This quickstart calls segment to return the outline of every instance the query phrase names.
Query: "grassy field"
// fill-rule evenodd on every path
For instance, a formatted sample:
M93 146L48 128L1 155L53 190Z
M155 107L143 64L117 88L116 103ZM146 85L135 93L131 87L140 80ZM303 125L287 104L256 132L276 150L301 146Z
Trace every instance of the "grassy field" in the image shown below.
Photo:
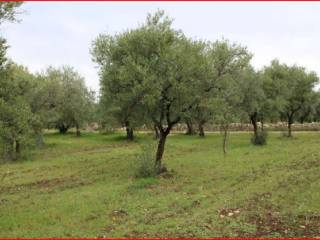
M140 134L135 142L126 142L120 134L106 135L87 133L78 138L71 134L63 136L52 133L45 135L46 147L29 155L28 159L13 163L0 164L0 175L5 176L0 183L0 237L235 237L320 237L320 133L314 132L304 133L300 132L292 139L282 138L279 133L270 133L268 145L261 147L251 145L249 133L231 133L228 156L224 156L221 147L221 137L219 133L209 135L203 139L196 136L187 136L180 134L170 136L167 142L164 160L171 173L156 178L136 179L132 177L132 163L143 142L151 140L151 136Z

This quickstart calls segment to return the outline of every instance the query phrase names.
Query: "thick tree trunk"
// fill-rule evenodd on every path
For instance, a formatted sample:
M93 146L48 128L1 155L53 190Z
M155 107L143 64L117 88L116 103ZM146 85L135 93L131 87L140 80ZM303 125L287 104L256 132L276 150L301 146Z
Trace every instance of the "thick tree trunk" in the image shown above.
M134 138L133 129L130 127L126 127L126 131L127 137L126 135L127 140L131 141L135 139Z
M292 114L290 115L288 115L288 137L292 137L292 130L293 118Z
M160 131L160 136L157 149L156 156L155 167L158 173L158 174L162 172L163 171L162 160L163 155L165 146L166 139L169 133L169 130L168 132Z
M257 113L255 112L254 114L250 116L250 119L252 126L253 124L254 136L257 137L258 132L257 117Z
M187 129L186 135L194 135L195 133L195 129L194 131L193 125L191 121L186 121Z
M289 123L288 124L288 137L292 137L292 130L291 125L293 124Z
M125 122L126 132L126 136L127 140L132 141L134 140L134 136L133 129L130 125L130 122L128 121Z
M202 137L206 136L205 135L204 131L204 127L202 126L204 126L204 122L201 121L199 124L198 128L199 132L199 136Z
M17 139L15 142L15 159L18 159L20 155L21 152L20 143Z
M68 129L68 127L63 124L60 126L59 125L59 130L60 134L64 134L67 133Z
M154 127L155 139L159 139L160 135L159 136L159 131L156 125L154 125Z
M76 125L76 135L78 138L81 134L80 130L79 125Z
M154 124L156 124L160 134L156 155L155 166L155 168L158 174L159 174L166 171L166 169L162 164L162 159L164 151L166 139L170 132L173 126L179 122L180 121L180 117L177 117L175 120L171 121L170 118L170 108L171 104L168 104L166 107L166 111L167 111L165 115L166 117L167 127L165 128L163 127L162 122L162 118L164 115L163 108L162 110L160 120L161 118L160 122L156 123Z

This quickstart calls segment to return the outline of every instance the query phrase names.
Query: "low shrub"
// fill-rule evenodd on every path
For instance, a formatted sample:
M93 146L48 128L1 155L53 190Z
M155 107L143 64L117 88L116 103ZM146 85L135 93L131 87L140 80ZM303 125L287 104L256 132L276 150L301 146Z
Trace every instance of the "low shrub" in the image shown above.
M251 143L254 145L266 145L267 143L267 139L268 135L266 131L265 130L263 131L259 131L258 130L257 135L253 135L251 139Z
M132 169L134 170L134 177L139 178L145 178L152 177L156 176L155 159L155 145L150 142L146 143L141 146L141 151L136 157L133 163Z

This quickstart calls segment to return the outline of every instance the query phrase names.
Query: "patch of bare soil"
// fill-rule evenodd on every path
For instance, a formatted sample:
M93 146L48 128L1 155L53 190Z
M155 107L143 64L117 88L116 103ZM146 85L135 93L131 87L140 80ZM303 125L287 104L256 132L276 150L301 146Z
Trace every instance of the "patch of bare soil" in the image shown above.
M77 187L89 184L81 180L74 176L69 176L71 177L57 178L40 180L30 183L23 184L19 184L14 186L7 187L3 187L0 192L1 193L9 193L11 194L16 193L21 191L37 189L42 190L46 190L50 192L57 190L63 190Z
M281 209L277 206L273 204L268 200L271 196L271 193L266 193L257 196L248 201L247 205L241 211L245 212L245 223L252 225L256 227L256 232L246 232L240 229L235 231L239 237L264 237L268 236L291 237L320 237L320 215L300 215L296 216L291 214L287 214L285 215L281 214Z
M160 178L169 179L173 178L178 174L173 170L167 170L166 168L166 170L160 173L158 177Z
M168 239L177 238L195 238L196 236L196 234L190 231L182 232L176 232L178 233L172 232L167 232L149 233L137 231L132 231L130 232L129 232L123 237L128 238L164 238Z
M221 219L227 217L235 217L239 215L241 211L239 208L224 208L220 210L219 211L219 216Z
M318 153L311 153L307 155L306 155L300 159L293 162L291 165L287 166L288 168L298 170L308 170L312 168L315 168L320 166L320 157Z

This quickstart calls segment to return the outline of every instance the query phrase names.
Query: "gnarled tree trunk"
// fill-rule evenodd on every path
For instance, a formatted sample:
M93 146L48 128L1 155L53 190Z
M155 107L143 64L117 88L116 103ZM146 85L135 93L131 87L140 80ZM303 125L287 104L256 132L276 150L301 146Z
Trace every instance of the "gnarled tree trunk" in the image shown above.
M133 129L130 125L129 121L126 121L125 124L126 132L126 136L127 140L132 141L134 140L134 136Z
M257 112L254 112L250 117L251 124L253 125L254 135L256 138L258 134L257 116L258 118L257 114L258 116Z
M187 135L194 135L195 133L195 131L193 127L193 123L191 121L187 120L186 122L187 128L186 136Z
M292 137L292 130L293 118L293 114L288 114L287 117L287 121L288 125L287 123L288 127L288 137Z
M160 133L158 145L156 155L155 167L158 173L158 174L166 170L164 168L162 165L162 159L164 151L165 144L167 136L168 136L169 132L160 130Z
M69 128L69 127L64 125L63 123L62 125L61 125L58 127L60 134L64 134L67 133L67 132Z
M167 128L164 128L160 122L157 126L159 131L159 140L156 155L155 167L158 174L159 174L166 171L166 169L162 164L162 159L164 151L166 139L170 132L173 126L180 121L180 117L176 118L174 121L170 121L169 118L170 118L169 114L167 114L168 124Z
M16 144L15 151L18 156L21 152L20 142L17 140L16 139Z

